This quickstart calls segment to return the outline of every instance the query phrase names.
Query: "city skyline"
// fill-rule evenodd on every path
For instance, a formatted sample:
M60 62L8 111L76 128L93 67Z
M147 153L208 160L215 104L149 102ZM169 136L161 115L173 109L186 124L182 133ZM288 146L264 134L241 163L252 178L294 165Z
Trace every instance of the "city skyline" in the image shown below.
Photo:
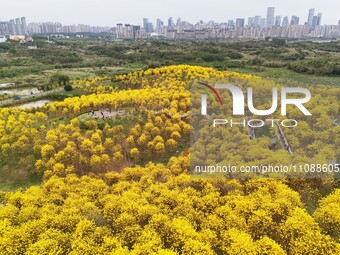
M29 2L19 0L2 3L2 9L7 11L0 14L0 20L2 21L24 16L27 17L27 22L59 22L70 25L75 24L88 24L92 26L114 26L118 23L125 23L143 26L143 18L147 17L152 22L155 24L158 18L166 22L170 16L176 21L179 16L186 21L193 23L203 20L207 22L211 20L220 23L226 22L232 19L242 18L246 20L250 17L260 16L265 18L269 15L267 11L267 7L275 7L275 12L274 17L279 16L283 17L287 16L290 18L295 15L300 18L300 25L308 21L309 9L315 9L319 13L323 13L322 20L322 24L337 24L340 18L337 10L340 10L340 2L336 2L329 0L319 1L293 0L288 0L283 3L278 1L274 1L258 0L255 5L249 0L245 0L242 5L229 1L224 1L212 0L208 2L179 1L175 0L166 5L154 0L147 0L140 2L129 0L113 3L106 0L99 0L94 3L87 0L83 1L76 0L70 1L60 0L56 6L52 3L47 6L40 0L33 0ZM270 23L276 22L271 19ZM18 6L23 7L18 10ZM35 7L39 4L39 8ZM248 2L252 4L246 4Z
M256 15L247 19L243 18L238 18L219 23L212 21L205 22L202 20L193 24L183 20L179 17L176 21L170 16L165 22L157 18L155 25L147 18L143 18L143 25L127 24L119 23L115 26L107 26L103 27L97 26L92 26L87 24L67 25L56 22L34 22L26 25L26 17L12 19L8 21L0 22L0 36L13 35L44 34L49 33L53 34L64 33L110 33L114 38L121 39L144 39L152 37L175 39L185 39L232 38L261 38L274 37L293 38L314 37L335 38L340 36L340 19L337 25L322 25L322 13L316 12L315 8L308 9L308 19L300 25L300 17L294 15L290 18L287 16L275 15L275 7L267 7L267 13L265 17Z

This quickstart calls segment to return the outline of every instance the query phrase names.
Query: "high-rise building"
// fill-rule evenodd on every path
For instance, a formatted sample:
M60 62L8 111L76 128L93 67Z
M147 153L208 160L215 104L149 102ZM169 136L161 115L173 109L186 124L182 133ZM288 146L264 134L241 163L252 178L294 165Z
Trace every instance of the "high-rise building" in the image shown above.
M311 9L309 9L309 11L307 23L308 27L311 28L312 26L313 20L315 9L313 8Z
M249 17L248 20L248 24L246 24L250 27L254 27L255 23L255 18L253 17Z
M313 16L312 24L310 28L309 26L309 32L315 31L317 27L321 25L322 13L318 13L318 15L317 16Z
M157 19L156 21L156 25L158 28L163 26L164 24L162 20L161 19Z
M181 18L178 18L176 24L178 27L181 23Z
M215 23L212 19L211 21L208 22L209 27L214 27Z
M267 12L267 25L274 25L275 20L274 15L275 11L275 7L268 7Z
M21 20L22 30L23 34L27 35L26 34L28 33L27 30L26 18L24 17L22 17Z
M237 18L236 21L236 26L237 28L244 27L245 20L241 18Z
M320 26L321 25L322 13L318 13L317 18L318 16L317 25L318 26Z
M155 32L159 34L163 34L165 30L164 29L164 23L161 19L157 19L156 22Z
M147 25L147 31L145 31L150 33L154 32L154 27L152 22L148 22Z
M281 26L282 18L281 16L276 16L275 21L275 26Z
M282 25L283 26L288 26L289 24L289 20L288 16L286 16L283 18Z
M141 28L140 26L132 26L132 37L135 38L139 37L140 32Z
M312 25L310 29L312 30L310 31L314 31L317 26L318 22L318 16L313 16Z
M0 21L0 35L8 35L10 34L10 30L8 29L10 29L9 22L4 21Z
M254 19L254 25L255 27L259 27L260 25L261 20L261 16L255 16Z
M118 23L116 26L117 39L118 38L120 39L124 37L124 28L122 23Z
M234 21L232 20L228 20L228 27L230 28L234 27Z
M148 18L143 18L143 28L144 28L147 33L148 31L148 22L149 24Z
M298 17L294 15L291 17L291 20L290 25L298 25L299 23L299 17Z
M21 21L20 18L16 18L15 21L16 33L17 35L21 35L23 34L22 29Z
M169 29L173 29L174 27L174 23L172 17L169 17L168 22L168 27Z

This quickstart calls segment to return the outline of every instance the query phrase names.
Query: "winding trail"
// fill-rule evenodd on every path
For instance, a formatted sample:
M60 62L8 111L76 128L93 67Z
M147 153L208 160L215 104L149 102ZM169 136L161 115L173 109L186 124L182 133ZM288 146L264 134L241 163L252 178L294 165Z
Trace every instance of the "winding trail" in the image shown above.
M15 98L5 99L7 100L1 100L0 103L0 107L5 107L13 105L15 102L15 104L28 103L32 101L24 101L21 99L27 99L32 98L33 100L33 96L35 97L33 101L40 99L44 96L51 94L55 92L65 90L61 87L56 89L42 92L31 95L27 95L21 96L22 97L18 100L13 99Z

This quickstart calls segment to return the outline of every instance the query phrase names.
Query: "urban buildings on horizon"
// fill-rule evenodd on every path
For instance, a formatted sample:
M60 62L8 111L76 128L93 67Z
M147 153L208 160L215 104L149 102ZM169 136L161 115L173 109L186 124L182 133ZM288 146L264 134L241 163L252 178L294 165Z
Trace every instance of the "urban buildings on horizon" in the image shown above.
M0 21L0 35L24 35L28 34L27 26L25 17L21 17L23 18L18 18L7 21Z
M0 22L0 35L4 36L11 35L55 34L86 33L110 33L114 38L121 39L143 39L153 37L175 39L198 39L221 38L260 38L271 37L294 38L314 37L333 38L340 37L340 19L337 25L322 25L322 13L316 13L314 8L309 9L307 20L302 25L300 18L294 15L289 18L288 16L275 15L275 7L268 7L266 17L256 16L246 18L239 18L221 23L217 23L213 21L206 22L200 21L194 24L184 21L179 18L175 21L171 16L165 23L161 19L157 19L155 25L147 18L143 18L143 26L118 23L115 27L105 27L85 25L80 24L76 25L63 25L58 22L51 22L29 23L27 26L25 17L19 18L13 20Z

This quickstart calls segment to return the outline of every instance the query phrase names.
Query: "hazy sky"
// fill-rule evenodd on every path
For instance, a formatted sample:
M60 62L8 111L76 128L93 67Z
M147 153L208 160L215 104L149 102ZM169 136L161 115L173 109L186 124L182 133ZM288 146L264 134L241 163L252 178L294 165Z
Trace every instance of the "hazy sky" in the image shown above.
M151 21L155 23L156 18L161 18L166 24L168 17L172 16L175 21L179 17L190 22L195 23L201 19L205 21L213 20L217 22L225 22L229 19L244 18L257 15L266 16L266 8L270 6L276 7L275 15L290 16L295 15L300 16L300 24L303 24L307 19L309 8L316 8L315 13L322 12L322 24L337 24L340 17L340 0L274 0L270 1L264 0L169 0L143 0L139 1L135 0L123 0L119 1L113 0L28 0L0 0L0 20L7 20L24 16L27 18L27 22L46 21L58 21L66 25L75 24L105 25L112 26L119 22L124 23L137 24L142 24L142 18L147 17Z

